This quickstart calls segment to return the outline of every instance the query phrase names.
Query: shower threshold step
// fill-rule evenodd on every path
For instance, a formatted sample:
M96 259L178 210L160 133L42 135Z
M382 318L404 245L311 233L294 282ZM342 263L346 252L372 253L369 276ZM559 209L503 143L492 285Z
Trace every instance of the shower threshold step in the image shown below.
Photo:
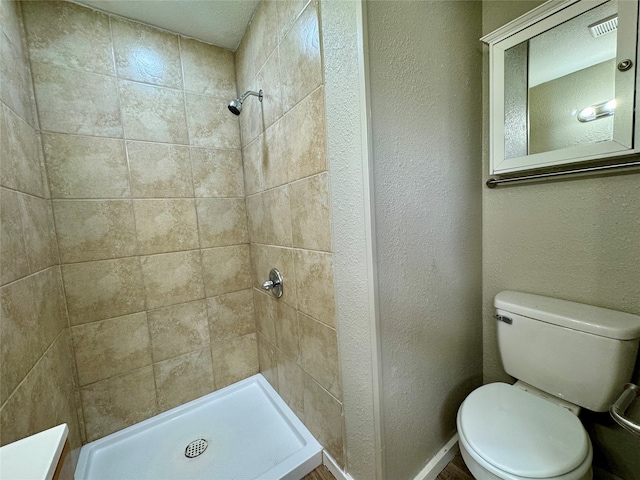
M299 480L322 463L322 447L263 377L258 374L83 446L74 476L75 480L170 480L203 480L207 479L226 480Z

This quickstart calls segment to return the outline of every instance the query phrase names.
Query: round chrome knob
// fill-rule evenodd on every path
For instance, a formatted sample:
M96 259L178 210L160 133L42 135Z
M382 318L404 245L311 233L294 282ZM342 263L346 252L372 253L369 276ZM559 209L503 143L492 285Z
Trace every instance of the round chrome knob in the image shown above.
M276 298L280 298L283 293L283 277L277 269L273 268L269 274L269 279L262 284L262 288L267 291L271 291Z

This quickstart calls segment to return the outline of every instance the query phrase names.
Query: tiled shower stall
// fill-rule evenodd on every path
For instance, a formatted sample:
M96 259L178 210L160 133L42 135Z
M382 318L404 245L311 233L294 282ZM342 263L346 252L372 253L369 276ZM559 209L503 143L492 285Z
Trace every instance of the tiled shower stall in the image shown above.
M2 199L1 441L2 445L63 422L70 424L70 450L261 371L334 458L344 465L342 408L335 319L320 24L317 1L262 1L236 53L68 2L1 1ZM281 270L285 280L285 294L279 301L259 288L273 266ZM248 99L239 118L226 111L228 102L247 89L264 89L264 102Z

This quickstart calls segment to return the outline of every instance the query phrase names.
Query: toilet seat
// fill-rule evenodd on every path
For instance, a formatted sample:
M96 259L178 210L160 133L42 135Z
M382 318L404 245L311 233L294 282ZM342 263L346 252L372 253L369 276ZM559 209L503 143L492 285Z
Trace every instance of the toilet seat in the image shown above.
M531 394L517 387L503 383L493 383L478 388L466 398L458 412L458 429L461 441L470 454L487 468L501 478L554 478L590 467L592 453L590 440L579 419L565 408Z

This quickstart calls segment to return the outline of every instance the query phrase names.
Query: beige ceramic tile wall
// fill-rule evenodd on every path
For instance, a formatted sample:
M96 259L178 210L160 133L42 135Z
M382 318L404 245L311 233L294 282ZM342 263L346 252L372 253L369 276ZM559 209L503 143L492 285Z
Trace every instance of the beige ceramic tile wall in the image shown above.
M0 446L62 423L67 423L70 429L69 446L73 450L80 446L81 439L76 408L77 390L68 319L63 297L61 272L54 229L51 201L44 172L38 122L36 118L33 91L20 4L3 0L0 4L0 216L0 286L1 311L0 330ZM75 467L71 460L67 474Z
M260 370L316 437L340 464L344 464L341 379L339 374L334 305L332 256L325 140L325 117L322 66L317 2L283 1L261 2L236 54L238 91L264 89L264 101L260 104L253 96L245 102L240 120L252 261L252 277L258 335ZM284 275L284 295L279 301L259 288L273 266Z
M46 165L48 171L66 300L76 358L87 441L93 440L258 372L257 343L252 300L248 237L238 119L227 111L226 105L236 94L233 52L64 2L26 2L23 7Z

